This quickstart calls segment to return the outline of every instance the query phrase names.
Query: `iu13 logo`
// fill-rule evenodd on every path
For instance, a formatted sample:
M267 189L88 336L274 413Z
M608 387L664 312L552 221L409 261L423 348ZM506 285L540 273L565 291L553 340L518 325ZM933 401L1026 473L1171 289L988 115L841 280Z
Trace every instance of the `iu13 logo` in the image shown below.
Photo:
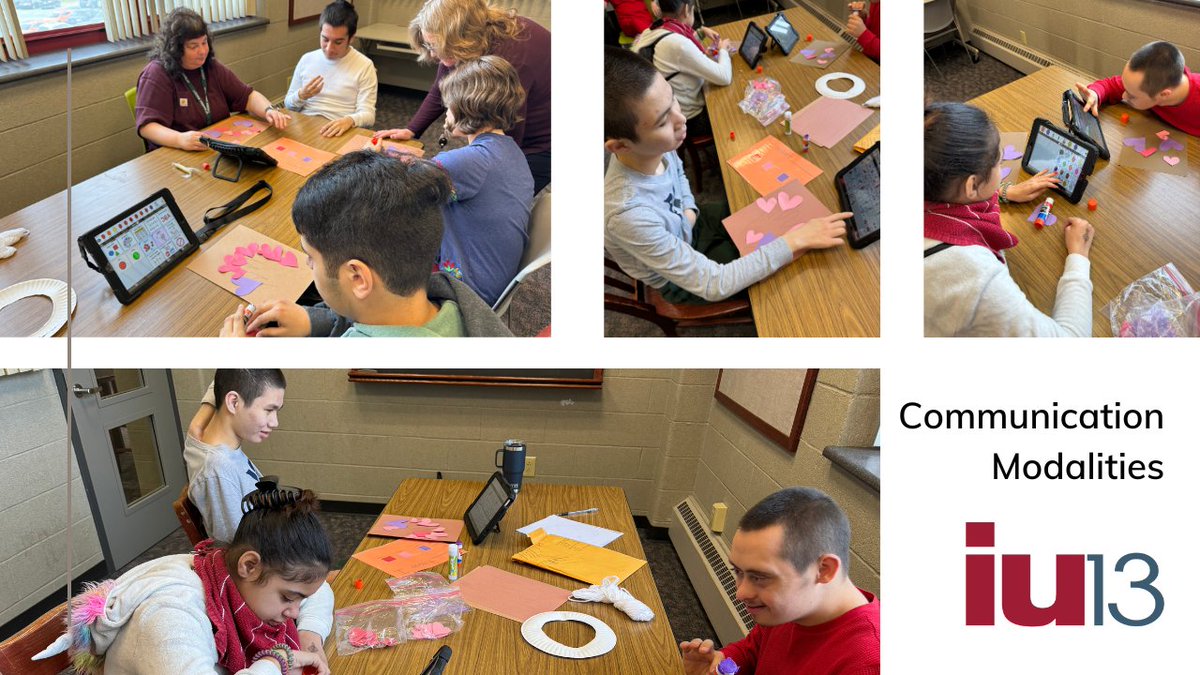
M1104 625L1105 609L1117 622L1129 626L1146 626L1161 617L1165 603L1163 595L1153 584L1159 573L1159 566L1153 557L1144 553L1127 553L1119 558L1112 569L1120 575L1131 562L1141 562L1149 569L1144 579L1129 581L1130 588L1147 593L1153 601L1153 611L1141 618L1130 618L1122 613L1115 602L1105 604L1104 583L1106 570L1103 554L1056 554L1055 600L1047 607L1036 606L1031 599L1031 556L1027 554L1001 554L1001 599L1003 616L1011 623L1022 626L1080 626L1086 624L1086 563L1093 564L1092 625ZM974 551L995 546L995 522L967 522L965 546L971 551L965 558L966 600L966 625L995 625L996 555Z

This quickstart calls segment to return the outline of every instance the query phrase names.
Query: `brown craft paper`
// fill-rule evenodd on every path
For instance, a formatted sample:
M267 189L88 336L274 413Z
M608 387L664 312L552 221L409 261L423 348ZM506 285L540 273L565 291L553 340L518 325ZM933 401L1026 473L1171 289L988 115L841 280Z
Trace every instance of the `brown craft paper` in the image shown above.
M372 536L394 538L410 538L428 541L455 542L459 540L464 524L463 520L414 517L388 514L384 513L380 516L369 530L368 535ZM439 526L445 531L444 535L433 538L413 537L414 534L433 533ZM435 521L435 526L416 525L413 520L422 520Z
M1172 175L1185 176L1189 173L1187 159L1189 138L1187 134L1168 125L1155 117L1131 118L1129 125L1121 127L1122 135L1119 139L1107 139L1110 152L1120 148L1116 161L1118 165L1133 169L1164 172ZM1124 145L1125 140L1138 137L1145 138L1145 149L1158 148L1151 156L1145 157L1132 147ZM1162 140L1156 134L1163 131L1169 132L1167 138L1184 146L1182 150L1172 150L1165 152L1161 150ZM1173 166L1164 161L1163 157L1179 157L1179 162Z
M1002 154L1006 146L1011 146L1019 153L1024 153L1028 137L1028 132L1001 132L1000 137L1000 146ZM1021 156L1014 160L1001 160L1001 180L1016 183L1022 180ZM1003 172L1004 168L1011 169L1008 173Z
M748 255L759 247L779 238L789 230L814 218L830 215L832 212L798 181L794 181L768 195L760 198L723 220L723 224L742 256Z
M249 258L244 266L245 276L261 283L259 287L242 297L242 301L261 306L266 303L277 300L296 301L312 281L312 271L307 267L305 254L257 232L243 225L238 225L231 230L208 244L206 249L188 265L188 269L236 296L237 288L230 272L221 272L217 269L225 264L225 256L232 255L237 247L245 247L251 243L268 244L273 248L278 246L296 256L298 265L293 269L259 255Z
M849 45L843 41L827 41L815 40L810 43L801 41L797 43L790 61L804 66L823 69L834 63L849 49ZM813 50L818 53L811 60L802 52L806 50ZM828 58L824 50L831 47L835 50Z

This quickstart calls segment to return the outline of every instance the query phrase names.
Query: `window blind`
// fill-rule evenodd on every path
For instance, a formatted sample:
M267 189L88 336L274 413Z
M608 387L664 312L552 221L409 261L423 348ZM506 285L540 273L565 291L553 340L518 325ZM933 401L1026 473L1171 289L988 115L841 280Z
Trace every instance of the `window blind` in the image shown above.
M28 54L13 0L0 0L0 61L16 60L26 58Z

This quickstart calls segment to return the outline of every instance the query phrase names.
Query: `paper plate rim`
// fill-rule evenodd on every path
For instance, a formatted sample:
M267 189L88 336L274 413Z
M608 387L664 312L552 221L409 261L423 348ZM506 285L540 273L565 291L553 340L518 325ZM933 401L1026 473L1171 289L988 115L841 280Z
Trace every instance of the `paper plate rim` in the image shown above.
M46 322L26 337L49 337L59 330L66 322L69 315L73 313L77 305L77 295L74 290L69 288L65 281L48 278L40 278L18 282L0 290L0 310L26 298L40 296L48 297L52 303L52 311ZM70 301L68 310L67 303L68 290Z
M606 623L594 616L578 612L560 611L538 613L523 622L521 628L522 637L532 646L548 654L565 658L580 659L593 658L609 652L616 646L616 634ZM550 638L543 630L544 625L553 621L575 621L587 624L595 630L596 634L592 640L581 647L569 647Z

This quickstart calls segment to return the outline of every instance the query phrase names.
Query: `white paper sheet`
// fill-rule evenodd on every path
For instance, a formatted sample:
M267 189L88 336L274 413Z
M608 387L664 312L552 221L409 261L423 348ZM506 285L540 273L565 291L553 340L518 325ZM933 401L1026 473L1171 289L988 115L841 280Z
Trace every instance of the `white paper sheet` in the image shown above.
M622 532L602 528L555 515L551 515L543 519L518 529L519 533L528 535L538 528L542 528L546 533L589 544L599 547L604 547L622 535Z

